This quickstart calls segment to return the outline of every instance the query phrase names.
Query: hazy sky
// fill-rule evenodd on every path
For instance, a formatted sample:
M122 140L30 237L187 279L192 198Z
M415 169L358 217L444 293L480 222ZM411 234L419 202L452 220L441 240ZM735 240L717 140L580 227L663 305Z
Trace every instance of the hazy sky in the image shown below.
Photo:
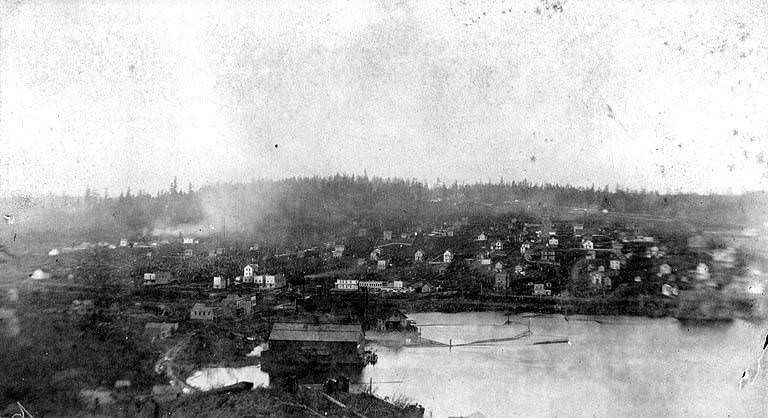
M736 192L768 187L768 5L762 1L566 1L561 8L540 0L476 1L251 1L223 2L63 1L2 1L0 29L0 194L17 191L82 193L87 185L116 192L127 187L154 191L167 186L175 175L182 184L301 175L367 172L372 175L467 181L503 178L588 185L619 184L647 189Z

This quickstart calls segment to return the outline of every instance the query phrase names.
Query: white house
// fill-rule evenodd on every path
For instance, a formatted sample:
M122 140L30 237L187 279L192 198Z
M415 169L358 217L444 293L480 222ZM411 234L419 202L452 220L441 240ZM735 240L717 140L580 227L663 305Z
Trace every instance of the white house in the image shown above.
M377 263L377 270L385 270L387 266L387 260L378 260Z
M155 284L156 279L155 277L155 273L145 273L144 276L144 284L146 285Z
M335 283L336 289L340 290L344 290L353 291L358 290L358 280L354 279L337 279Z
M341 258L343 255L345 250L345 246L343 245L337 245L332 252L333 259L334 258Z
M559 241L557 238L551 237L548 241L548 246L551 247L558 247L559 243Z
M258 268L258 264L252 265L253 264L249 264L244 267L243 272L243 278L244 283L252 283L253 281L254 274L257 270Z
M710 277L709 268L706 264L700 262L697 266L695 274L697 280L709 280Z
M172 278L171 273L166 271L167 272L162 272L144 273L144 285L155 285L168 284L172 282Z
M423 251L419 249L419 250L416 251L414 255L414 262L418 263L424 261L424 255Z
M483 233L479 234L476 240L479 241L486 241L487 239L487 235Z
M183 238L183 244L187 245L188 244L193 244L195 243L193 238L189 237L185 237L187 238Z
M621 265L621 264L620 260L617 260L613 259L615 260L610 260L610 266L609 264L610 269L615 270L619 270Z
M582 240L582 248L584 249L593 250L594 248L594 243L590 240Z
M671 267L667 264L665 263L659 266L659 275L670 275L672 272Z
M216 289L225 289L227 286L227 282L223 277L219 276L214 276L213 279L213 288Z
M612 283L611 278L602 272L594 272L590 274L592 285L597 288L610 288Z
M669 285L671 284L663 283L661 291L662 295L669 297L674 297L679 295L679 289L676 287Z
M451 263L453 260L453 254L450 250L446 250L443 255L443 262L446 263Z
M396 280L392 282L392 287L398 289L402 289L403 287L403 282L399 280Z
M602 284L603 275L597 272L594 272L590 274L591 283L595 286L599 287L603 285Z
M126 239L121 239L119 245L121 247L127 247L128 245L128 240Z
M274 275L264 275L264 287L268 289L273 289L285 287L286 283L286 277L282 274L276 274Z
M384 286L384 282L382 281L359 281L358 284L358 288L367 288L370 290L381 290Z
M388 230L384 230L386 231L383 231L383 239L386 240L391 240L393 235L392 231Z
M494 267L497 272L500 272L504 267L503 263L499 261L499 262L496 263Z
M503 249L503 244L501 240L494 242L491 247L493 251L502 251Z
M430 236L443 237L447 236L447 231L443 228L436 228L428 235Z

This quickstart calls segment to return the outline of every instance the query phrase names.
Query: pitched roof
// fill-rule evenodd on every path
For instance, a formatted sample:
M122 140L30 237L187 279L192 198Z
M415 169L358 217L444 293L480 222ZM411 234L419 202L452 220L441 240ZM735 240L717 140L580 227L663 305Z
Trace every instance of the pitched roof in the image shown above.
M279 340L290 341L307 341L330 342L358 342L362 336L362 329L360 324L343 324L321 323L314 324L310 323L298 323L280 322L274 324L269 339L271 341Z
M195 303L192 308L192 311L202 311L215 310L216 308L217 307L206 306L205 304L201 303Z
M401 310L397 309L394 309L389 312L389 314L387 318L388 321L404 319L407 319L407 317ZM396 319L391 319L394 317Z

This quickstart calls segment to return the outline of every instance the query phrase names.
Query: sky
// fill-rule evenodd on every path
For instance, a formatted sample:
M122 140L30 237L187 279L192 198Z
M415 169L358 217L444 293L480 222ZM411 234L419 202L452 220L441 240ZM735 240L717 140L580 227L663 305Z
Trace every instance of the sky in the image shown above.
M588 186L614 185L665 192L734 193L768 189L768 4L761 1L590 1L515 0L373 1L61 1L2 1L0 9L0 194L84 193L86 186L116 194L125 189L153 191L166 189L175 176L181 185L340 173L412 178L430 182L520 180Z

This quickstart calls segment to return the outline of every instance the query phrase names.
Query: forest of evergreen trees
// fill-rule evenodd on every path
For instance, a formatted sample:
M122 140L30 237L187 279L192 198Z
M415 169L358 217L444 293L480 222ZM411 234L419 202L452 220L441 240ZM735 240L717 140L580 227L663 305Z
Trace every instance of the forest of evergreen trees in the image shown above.
M4 206L16 216L18 230L39 238L114 240L116 236L139 237L163 232L167 234L224 234L279 243L290 243L298 246L361 228L400 230L435 222L451 221L459 216L476 216L507 208L532 212L573 208L649 214L662 217L674 217L695 221L702 225L737 225L762 224L768 196L765 192L731 195L661 194L653 192L603 188L531 184L525 181L466 184L442 184L429 186L416 180L337 175L332 177L307 177L278 180L253 180L247 183L219 183L206 185L196 190L190 185L182 191L174 179L167 190L154 193L125 191L116 196L98 194L89 188L83 196L16 197L3 199Z

